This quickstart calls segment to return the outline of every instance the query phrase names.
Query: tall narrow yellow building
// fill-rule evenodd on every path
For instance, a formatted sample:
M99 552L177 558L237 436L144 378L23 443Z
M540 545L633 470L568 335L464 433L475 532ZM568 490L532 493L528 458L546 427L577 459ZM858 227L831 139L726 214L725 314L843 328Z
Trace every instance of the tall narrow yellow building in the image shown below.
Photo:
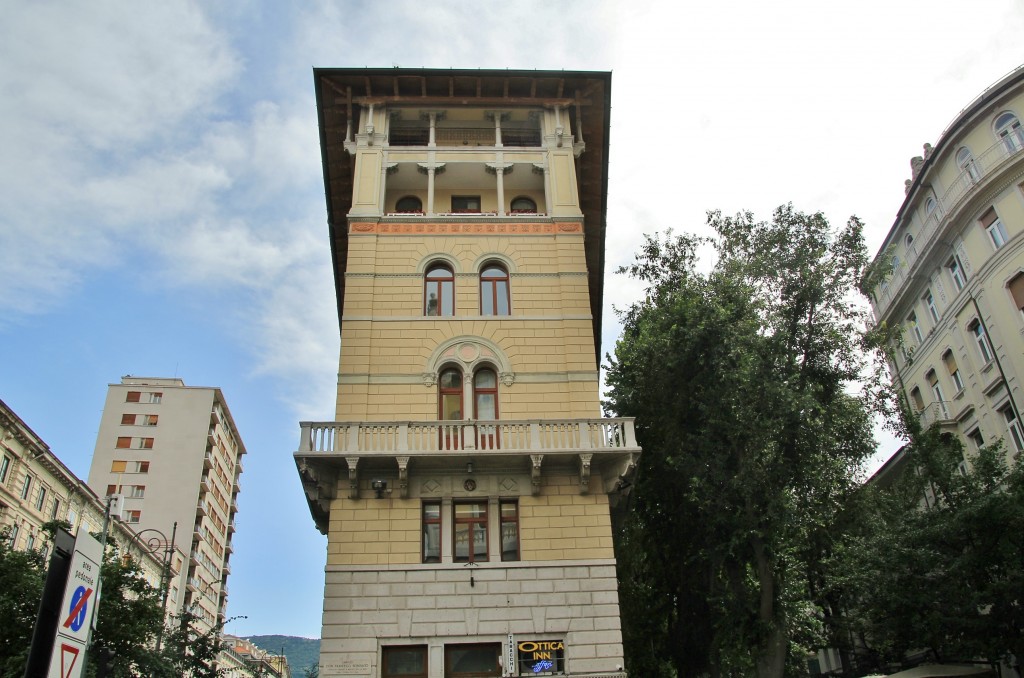
M600 419L599 362L611 74L592 72L318 69L314 70L330 233L341 328L341 349L335 422L303 422L296 462L314 521L328 539L320 676L441 677L548 675L624 677L610 508L627 485L639 453L630 419Z

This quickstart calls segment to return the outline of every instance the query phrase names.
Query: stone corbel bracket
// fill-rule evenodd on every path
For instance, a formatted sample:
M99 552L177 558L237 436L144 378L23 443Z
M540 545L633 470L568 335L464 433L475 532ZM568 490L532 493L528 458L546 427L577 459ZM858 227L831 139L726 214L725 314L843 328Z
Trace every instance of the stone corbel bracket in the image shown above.
M408 470L408 466L410 458L409 456L400 456L396 458L399 470L399 474L398 476L399 482L400 498L407 499L409 495Z
M359 457L344 457L348 468L349 490L349 499L359 499L359 488L357 468Z
M330 513L330 503L336 497L337 479L333 470L312 466L304 460L299 463L300 480L318 531L326 535Z
M614 466L611 476L606 475L606 490L611 494L620 494L627 497L631 488L636 469L636 465L638 454L631 453Z
M589 487L591 471L592 453L579 454L580 470L580 494L587 494L589 491Z
M544 455L535 455L530 455L531 461L531 475L532 493L535 497L540 494L541 486L541 467Z

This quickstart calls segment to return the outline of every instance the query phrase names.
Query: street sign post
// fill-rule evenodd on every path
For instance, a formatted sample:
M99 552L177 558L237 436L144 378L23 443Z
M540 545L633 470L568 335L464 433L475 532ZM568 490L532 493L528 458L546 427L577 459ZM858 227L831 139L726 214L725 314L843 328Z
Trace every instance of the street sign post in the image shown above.
M99 599L100 569L102 550L100 542L81 530L76 540L57 626L57 632L47 678L77 678L81 677L89 631L92 625Z

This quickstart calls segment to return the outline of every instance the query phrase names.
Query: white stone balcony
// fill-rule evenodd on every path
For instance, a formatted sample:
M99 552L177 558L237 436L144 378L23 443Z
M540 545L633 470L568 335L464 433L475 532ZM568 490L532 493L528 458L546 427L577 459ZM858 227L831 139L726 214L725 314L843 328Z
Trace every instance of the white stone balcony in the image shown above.
M321 529L326 529L327 502L346 485L351 499L372 495L366 481L370 476L387 479L403 498L409 496L409 474L422 470L433 474L460 473L472 468L479 474L497 471L529 475L534 495L540 493L542 475L549 470L579 474L579 493L590 493L592 476L598 479L597 492L614 493L627 487L641 450L635 439L633 418L585 419L472 421L301 422L299 448L294 456L314 518Z

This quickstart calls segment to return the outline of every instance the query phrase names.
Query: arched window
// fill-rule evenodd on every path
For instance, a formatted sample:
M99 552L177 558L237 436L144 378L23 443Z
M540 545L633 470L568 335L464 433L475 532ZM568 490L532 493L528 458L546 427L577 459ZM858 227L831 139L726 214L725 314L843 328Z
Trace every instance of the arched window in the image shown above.
M498 419L498 407L497 380L495 372L487 367L476 371L473 381L474 417L477 421L494 421ZM500 445L499 434L495 425L477 424L477 449L498 449Z
M928 197L925 203L926 216L933 214L936 208L937 204L933 197Z
M463 420L463 385L462 372L457 368L449 367L442 370L439 376L439 420Z
M496 374L493 370L486 368L477 371L474 376L473 386L474 396L474 419L492 421L498 419L497 382Z
M908 249L910 248L914 240L912 235L908 233L905 237L905 243Z
M399 199L396 204L395 211L399 213L423 214L422 201L418 197L409 195L411 196L405 196Z
M956 158L957 164L970 178L972 182L976 182L980 179L980 175L970 150L966 147L962 147L957 151Z
M427 270L424 280L424 316L454 316L454 274L451 268L445 264L434 264Z
M537 203L532 199L525 196L520 196L513 199L510 204L510 210L512 214L537 214Z
M482 315L506 316L510 314L509 276L505 268L495 263L487 263L480 274L480 311Z
M1021 128L1020 121L1014 113L1007 111L1000 114L996 119L994 125L996 134L1003 142L1004 146L1009 153L1014 153L1020 150L1024 145L1024 129Z

